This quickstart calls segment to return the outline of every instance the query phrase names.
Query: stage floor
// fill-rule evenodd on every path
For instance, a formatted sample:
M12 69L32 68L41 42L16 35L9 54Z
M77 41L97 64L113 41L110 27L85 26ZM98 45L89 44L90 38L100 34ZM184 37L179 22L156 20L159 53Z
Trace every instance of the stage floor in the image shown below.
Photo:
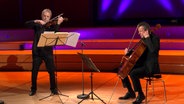
M59 72L57 73L57 77L58 87L61 93L62 94L70 96L68 97L55 95L40 101L39 99L43 98L49 95L50 95L48 75L47 72L39 72L38 81L38 87L37 94L34 96L30 96L28 95L30 87L31 81L30 82L31 72L1 72L0 75L0 82L1 80L0 87L0 100L2 100L7 104L62 104L62 102L65 104L76 104L82 100L78 99L77 96L78 95L82 94L83 90L82 89L82 73L80 72ZM122 96L126 93L126 89L122 87L121 81L117 79L119 79L116 73L115 73L94 72L93 75L94 93L99 96L102 100L108 104L130 104L136 99L126 100L118 100L118 97ZM184 77L183 75L179 75L163 74L163 80L164 78L166 84L167 104L180 104L184 102L184 86L183 81L184 83ZM152 97L152 93L151 86L148 92L148 96L149 104L164 104L163 89L162 84L160 83L155 83L155 92L156 96ZM84 93L87 94L91 91L90 88L90 77L91 73L89 72L85 72L84 75ZM97 96L93 96L95 100L89 99L84 100L81 104L103 104L100 100L95 97ZM141 79L141 83L144 91L145 93L145 81ZM117 82L117 87L116 85Z

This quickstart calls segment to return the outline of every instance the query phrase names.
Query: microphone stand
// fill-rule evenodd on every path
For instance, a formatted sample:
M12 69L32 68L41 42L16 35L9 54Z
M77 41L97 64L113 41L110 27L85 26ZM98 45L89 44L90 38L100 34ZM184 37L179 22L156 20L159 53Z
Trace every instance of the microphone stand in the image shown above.
M88 94L84 94L84 64L82 59L82 94L78 95L77 96L78 99L85 99L89 98L89 95ZM81 44L81 49L83 55L83 49L85 45L82 41Z

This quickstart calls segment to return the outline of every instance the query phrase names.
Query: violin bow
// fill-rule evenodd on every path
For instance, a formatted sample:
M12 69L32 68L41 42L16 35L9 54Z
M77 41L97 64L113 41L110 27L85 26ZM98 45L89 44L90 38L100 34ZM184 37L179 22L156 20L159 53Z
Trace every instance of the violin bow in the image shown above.
M130 45L131 45L134 38L137 31L138 26L137 26L132 37L130 42L128 46L128 50L129 52Z
M60 14L50 20L51 21L56 19L63 15L63 13Z

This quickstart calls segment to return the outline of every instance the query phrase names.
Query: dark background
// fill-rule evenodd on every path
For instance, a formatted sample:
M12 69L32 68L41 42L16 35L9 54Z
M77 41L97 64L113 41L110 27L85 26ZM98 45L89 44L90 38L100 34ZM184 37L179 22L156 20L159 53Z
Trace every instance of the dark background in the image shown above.
M40 19L41 15L41 11L46 8L50 8L52 10L53 14L52 18L62 13L64 13L63 17L65 17L69 18L69 21L64 23L63 25L66 27L75 27L92 26L93 19L92 9L92 5L91 1L93 0L0 0L0 14L1 12L0 21L0 28L22 28L26 27L24 25L25 21L36 19Z
M172 5L173 10L174 10L172 14L169 14L167 10L166 12L161 5L157 4L159 0L130 0L128 1L132 1L131 4L125 12L124 15L122 15L116 18L114 13L118 11L118 7L121 2L127 0L0 0L0 14L1 12L0 19L0 29L19 28L25 28L24 23L29 20L36 19L40 19L41 11L46 8L50 8L53 12L53 18L61 13L65 13L64 14L63 16L69 18L69 20L70 21L62 23L63 27L85 27L108 26L115 26L134 25L141 21L147 21L152 24L156 24L160 23L163 25L183 25L184 15L184 7L183 0L164 0L166 1L170 1ZM111 1L112 3L110 5L109 9L104 13L102 13L100 9L101 9L103 3L107 3L107 1Z

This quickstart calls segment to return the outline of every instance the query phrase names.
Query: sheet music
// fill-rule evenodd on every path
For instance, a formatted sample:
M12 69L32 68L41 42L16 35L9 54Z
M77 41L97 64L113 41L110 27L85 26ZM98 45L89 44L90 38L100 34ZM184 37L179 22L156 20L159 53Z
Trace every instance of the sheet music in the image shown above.
M41 35L39 41L37 45L37 47L51 46L60 45L66 45L74 47L76 47L76 45L78 41L80 34L75 32L56 32L56 33L53 31L46 31L42 34Z
M43 35L44 34L54 34L56 32L52 31L44 31Z
M69 32L68 38L66 44L66 45L74 47L76 47L76 45L78 41L80 34L76 32Z
M57 44L58 45L66 45L66 44L69 34L68 32L57 32L54 34L58 37Z

